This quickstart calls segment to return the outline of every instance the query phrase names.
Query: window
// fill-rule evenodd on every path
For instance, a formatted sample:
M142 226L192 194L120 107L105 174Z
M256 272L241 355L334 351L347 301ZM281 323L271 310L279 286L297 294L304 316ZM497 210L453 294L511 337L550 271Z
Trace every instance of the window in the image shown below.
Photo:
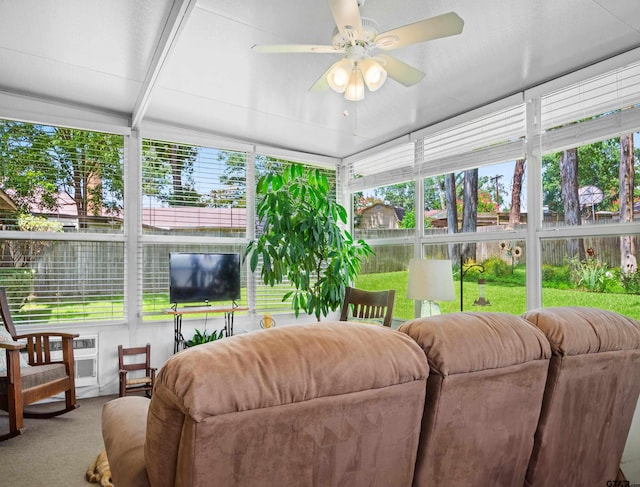
M123 170L125 155L124 136L62 127L3 120L0 124L0 221L4 235L0 242L0 285L6 287L13 315L18 323L86 322L124 319L124 259L123 217L124 213L124 181Z
M611 310L636 319L640 319L640 308L638 304L638 294L640 294L640 284L635 251L625 252L620 250L626 248L637 249L640 244L640 238L637 234L614 237L585 236L580 238L544 239L541 246L542 258L542 299L544 307L569 305L593 307ZM571 248L577 249L573 258L566 258Z
M202 235L224 237L244 237L246 233L246 153L156 140L144 139L142 146L142 224L144 234L188 235Z
M368 239L405 236L410 237L415 233L415 185L413 181L409 181L381 187L377 187L353 194L353 221L354 237Z
M527 222L526 203L526 190L525 160L509 161L498 164L487 165L462 171L424 178L424 226L426 235L466 232L511 230L524 228Z

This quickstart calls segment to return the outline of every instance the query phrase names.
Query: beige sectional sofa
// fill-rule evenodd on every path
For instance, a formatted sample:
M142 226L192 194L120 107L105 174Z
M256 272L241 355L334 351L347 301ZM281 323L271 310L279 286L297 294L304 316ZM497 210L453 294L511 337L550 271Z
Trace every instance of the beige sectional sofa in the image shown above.
M604 485L615 477L640 387L640 323L611 313L575 307L534 311L522 317L496 313L459 313L409 321L396 330L358 323L330 322L282 327L236 336L187 350L171 357L159 372L152 400L140 397L119 398L106 404L103 411L103 434L115 486L382 486L475 485L530 486L557 485L553 478L581 479L564 485ZM589 470L580 464L580 453L589 449L585 443L603 441L608 451L597 460L584 460L600 465ZM612 398L605 401L589 400L588 388ZM582 443L576 446L554 441L567 436ZM574 414L585 415L591 421L561 420ZM553 463L560 447L566 464ZM568 429L582 427L581 433ZM579 448L573 457L570 448Z

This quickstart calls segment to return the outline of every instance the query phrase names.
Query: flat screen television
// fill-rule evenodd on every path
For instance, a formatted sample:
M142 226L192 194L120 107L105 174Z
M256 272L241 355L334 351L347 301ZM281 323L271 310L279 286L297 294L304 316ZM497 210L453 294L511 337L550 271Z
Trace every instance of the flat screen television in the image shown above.
M169 260L170 290L170 300L171 304L186 303L204 303L226 301L237 301L240 297L240 255L236 253L175 253L171 252Z

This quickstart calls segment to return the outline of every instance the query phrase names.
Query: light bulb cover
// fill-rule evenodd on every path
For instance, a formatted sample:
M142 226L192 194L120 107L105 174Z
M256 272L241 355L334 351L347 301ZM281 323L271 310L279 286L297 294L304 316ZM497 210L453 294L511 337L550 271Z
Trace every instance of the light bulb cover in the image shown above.
M353 67L353 63L349 59L345 58L333 64L327 75L327 80L330 87L337 93L344 93L350 78Z
M364 81L371 92L378 90L385 82L387 78L387 72L378 62L371 58L366 58L359 62L359 65L363 73Z
M365 90L364 89L364 81L362 72L357 66L352 69L350 78L344 93L344 98L350 101L359 101L364 99Z

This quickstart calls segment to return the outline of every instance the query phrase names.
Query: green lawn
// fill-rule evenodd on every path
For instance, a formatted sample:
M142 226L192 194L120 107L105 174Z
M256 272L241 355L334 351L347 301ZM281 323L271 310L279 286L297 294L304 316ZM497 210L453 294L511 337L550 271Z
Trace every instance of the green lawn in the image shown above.
M21 323L24 317L30 315L29 323L85 322L97 319L116 320L124 318L123 301L94 298L79 302L62 302L52 305L30 303L14 316L16 323ZM487 276L486 297L491 305L486 307L474 306L473 302L478 298L478 286L472 273L466 274L464 285L464 311L487 311L520 314L526 310L526 293L524 283L524 269L515 269L513 274L501 277ZM572 305L608 309L636 319L640 319L640 295L617 292L597 293L571 289L563 289L543 287L542 292L543 307ZM407 271L373 274L360 274L355 283L355 287L371 290L396 289L396 299L393 318L410 319L414 317L414 301L406 298L406 292L408 275ZM169 307L167 293L145 294L143 304L144 320L154 320L163 316L162 309ZM460 281L453 281L457 300L449 302L439 302L443 314L460 311ZM290 312L290 306L286 303L278 303L280 293L274 288L274 313L278 309ZM246 306L246 289L243 288L239 306ZM290 288L282 286L282 294Z
M593 307L611 310L636 319L640 319L640 295L617 293L596 293L570 289L542 288L542 299L544 307L559 306L580 306ZM526 309L526 291L523 284L505 283L493 281L486 284L486 298L492 306L481 307L472 305L478 296L477 282L465 280L463 293L464 297L464 311L482 311L503 312L513 314L522 314ZM361 274L356 281L355 286L360 288L372 290L396 289L396 299L394 309L394 318L409 319L414 317L414 301L406 298L407 281L408 276L406 271L379 274ZM443 314L460 310L460 281L453 281L456 294L456 301L439 303Z

